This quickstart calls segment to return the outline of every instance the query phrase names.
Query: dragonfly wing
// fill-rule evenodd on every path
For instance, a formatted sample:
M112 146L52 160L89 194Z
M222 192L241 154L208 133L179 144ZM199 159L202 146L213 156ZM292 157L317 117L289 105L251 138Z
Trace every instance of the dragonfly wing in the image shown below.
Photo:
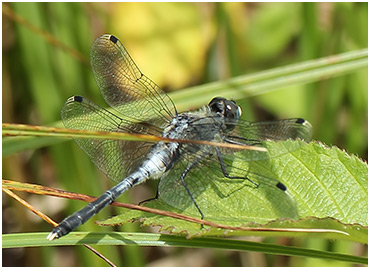
M172 119L177 114L176 109L171 99L151 80L142 73L120 41L114 35L105 34L98 38L91 47L91 63L94 76L104 98L109 105L119 111L123 117L129 118L136 121L146 121L158 126L162 127Z
M312 125L307 121L300 118L291 118L293 119L288 119L273 121L249 122L240 120L235 126L234 130L226 135L226 142L238 144L255 145L255 146L266 147L266 141L286 141L286 150L279 153L277 152L271 153L246 150L239 152L248 160L259 160L271 158L285 154L296 150L305 144L297 142L291 143L286 140L293 140L300 139L307 142L311 140L312 136Z
M140 166L152 146L152 143L139 141L130 141L103 139L75 138L75 140L82 150L86 152L95 165L110 178L115 181L120 181ZM146 125L138 124L134 124L123 119L83 97L79 96L73 96L68 99L64 105L61 112L62 119L65 126L70 129L96 131L113 132L137 133L148 134L158 134L156 129Z
M266 162L272 157L276 157L298 149L304 143L300 141L293 142L285 140L300 138L307 141L311 139L313 129L309 123L301 119L289 119L280 121L256 122L239 121L224 139L224 142L235 144L254 145L270 148L264 143L268 140L279 141L283 143L290 142L283 152L263 152L248 150L238 150L222 148L218 148L221 154L223 164L229 177L223 173L220 161L217 157L216 148L205 145L195 145L187 144L188 150L181 153L182 159L169 171L161 179L159 186L159 196L167 203L185 213L196 217L200 216L182 182L181 177L185 170L187 174L185 178L186 186L207 219L211 216L217 216L219 221L221 211L223 220L230 222L240 219L240 212L226 211L224 206L231 205L236 208L242 208L244 213L256 210L249 206L241 197L256 196L254 190L257 183L261 189L269 188L268 192L272 192L284 199L282 188L278 187L282 185L276 175L271 171L266 171L261 174L259 161ZM209 120L197 121L197 128L206 132L212 129L212 116ZM246 214L246 222L249 214ZM207 138L206 133L202 135Z
M290 139L301 139L306 141L310 141L312 137L312 128L311 124L307 121L303 119L299 118L291 118L293 119L288 119L272 121L265 121L255 122L239 121L235 128L234 134L236 133L240 136L252 140L250 141L257 140L261 141L267 140L280 141L284 141Z
M175 166L164 175L160 180L158 187L160 198L168 204L180 210L184 213L199 217L199 213L196 209L181 180L181 175L186 171L190 165L194 164L185 177L185 181L188 188L194 199L199 203L199 201L207 201L202 196L209 187L211 183L217 179L216 173L220 178L222 175L219 164L216 162L212 162L210 156L201 158L197 152L191 152L187 153L183 151L181 154L182 158L177 162ZM204 214L209 215L208 209L203 207L200 207Z
M224 175L218 158L214 155L209 155L199 158L199 153L190 152L182 154L183 158L169 171L161 179L158 188L159 192L159 196L164 202L177 209L180 213L198 218L200 218L200 214L192 201L181 180L181 175L188 170L190 164L196 163L186 174L185 181L189 191L207 220L214 221L221 221L224 223L245 222L252 221L249 212L257 210L248 204L248 199L255 198L256 192L256 185L249 180L259 184L263 190L267 189L277 195L281 196L283 192L274 186L278 181L274 178L275 174L259 175L250 171L251 167L248 162L243 165L235 165L235 162L242 161L235 155L227 155L223 162L230 176L240 178L228 178ZM201 148L207 148L207 146L201 146ZM239 208L241 211L234 209Z

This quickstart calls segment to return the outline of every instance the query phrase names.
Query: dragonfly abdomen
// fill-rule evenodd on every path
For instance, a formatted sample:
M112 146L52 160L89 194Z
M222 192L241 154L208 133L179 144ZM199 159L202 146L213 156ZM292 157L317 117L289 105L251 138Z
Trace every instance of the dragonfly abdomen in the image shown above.
M118 184L106 192L98 198L70 216L66 218L56 227L52 231L46 239L53 240L69 233L84 223L99 212L104 208L115 200L119 196L132 187L143 182L147 179L147 174L143 173L140 169L123 180Z

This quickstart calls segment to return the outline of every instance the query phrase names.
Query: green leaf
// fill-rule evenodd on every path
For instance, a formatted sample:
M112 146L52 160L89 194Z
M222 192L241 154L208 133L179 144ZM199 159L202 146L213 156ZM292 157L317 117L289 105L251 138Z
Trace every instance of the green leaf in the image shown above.
M367 204L368 199L367 182L368 173L366 164L357 158L335 147L330 148L320 143L314 142L307 144L302 141L285 141L283 142L268 142L268 151L275 157L270 159L250 162L242 162L240 157L234 164L238 167L249 167L249 178L259 183L257 188L247 180L232 180L225 178L215 178L209 183L210 177L203 174L195 178L189 178L187 184L202 211L205 216L205 220L215 223L237 227L270 227L287 229L285 236L299 236L299 232L305 232L306 237L318 232L310 229L327 229L327 238L344 238L365 243L367 239ZM199 234L206 235L221 235L228 231L206 227L202 230L200 224L185 221L132 210L123 210L121 215L100 223L104 225L115 225L124 223L134 220L140 220L143 224L160 226L162 230L185 234L192 236ZM199 218L199 213L190 199L184 205L176 204L182 202L177 198L188 196L184 187L172 188L168 185L169 192L161 195L159 199L149 202L146 206ZM271 179L277 179L288 187L286 193L275 187L276 181ZM196 186L203 186L201 192L196 191ZM251 232L240 231L236 234L250 234ZM298 228L308 229L303 231L293 230ZM199 185L192 187L193 180ZM274 235L272 230L269 235ZM281 236L281 233L275 234Z

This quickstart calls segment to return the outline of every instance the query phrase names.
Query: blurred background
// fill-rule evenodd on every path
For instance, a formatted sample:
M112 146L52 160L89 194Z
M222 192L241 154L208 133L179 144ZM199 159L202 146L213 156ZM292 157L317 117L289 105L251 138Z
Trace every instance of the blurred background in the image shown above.
M89 63L89 49L95 39L105 33L114 34L120 39L142 71L170 95L179 90L193 86L309 60L368 47L368 3L3 3L2 46L2 122L62 127L60 120L60 110L67 98L73 95L83 95L105 107L107 107L94 80ZM245 119L252 121L299 117L309 120L314 127L314 139L338 147L367 160L367 114L368 86L367 69L301 86L293 86L266 94L237 99L243 108ZM41 146L36 143L19 152L8 152L3 148L2 170L4 179L38 184L98 196L114 184L102 175L73 141L53 140ZM208 249L183 249L177 248L104 246L96 248L119 266L343 266L348 264L330 261L250 253L216 251ZM105 266L106 264L82 246L68 247L9 249L3 251L3 266ZM3 194L3 233L50 231L52 227L7 196ZM18 194L40 210L58 221L82 207L83 202L19 193ZM334 242L315 238L309 239L265 238L265 242L308 247L323 250L331 250L363 256L364 246L347 242ZM156 182L149 182L126 193L119 201L136 203L154 195ZM90 220L79 230L94 231L110 230L110 227L98 227ZM122 231L150 231L133 223L116 229ZM104 219L116 213L115 209L107 208L94 219ZM191 106L180 106L179 111L199 108L196 102ZM192 98L202 101L202 91Z

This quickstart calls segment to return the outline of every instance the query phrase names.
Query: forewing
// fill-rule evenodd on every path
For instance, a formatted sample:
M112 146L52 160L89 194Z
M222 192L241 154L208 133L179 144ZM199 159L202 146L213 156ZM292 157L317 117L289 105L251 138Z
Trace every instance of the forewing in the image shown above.
M172 119L177 113L174 105L171 99L152 81L141 72L127 51L118 39L112 35L106 34L97 39L93 44L91 48L91 63L94 76L104 98L109 105L119 111L123 117L138 122L143 121L150 122L155 125L162 127Z
M152 143L137 141L111 140L80 138L74 140L87 154L96 166L111 179L115 181L120 181L133 171L137 169L141 164L152 146ZM73 96L68 99L64 105L61 112L62 119L65 126L70 129L96 131L133 133L154 134L158 134L156 129L153 129L146 125L131 123L100 107L87 99L80 96Z
M300 118L294 118L292 119L288 119L273 121L250 122L241 120L236 124L234 129L230 133L226 134L226 142L238 144L242 144L265 147L265 141L269 140L272 141L283 141L299 139L303 140L307 142L311 140L312 134L312 125L307 121ZM242 154L246 160L259 160L271 158L297 150L301 144L297 143L292 144L286 143L287 146L285 151L277 153L252 151L248 150L239 151L239 154Z
M312 128L311 124L307 121L303 119L299 118L293 118L291 119L286 119L282 120L270 121L250 122L241 120L235 124L235 128L230 134L231 137L232 135L241 137L252 142L256 140L257 141L263 141L267 140L278 141L283 141L291 139L301 139L306 141L310 141L312 136Z

